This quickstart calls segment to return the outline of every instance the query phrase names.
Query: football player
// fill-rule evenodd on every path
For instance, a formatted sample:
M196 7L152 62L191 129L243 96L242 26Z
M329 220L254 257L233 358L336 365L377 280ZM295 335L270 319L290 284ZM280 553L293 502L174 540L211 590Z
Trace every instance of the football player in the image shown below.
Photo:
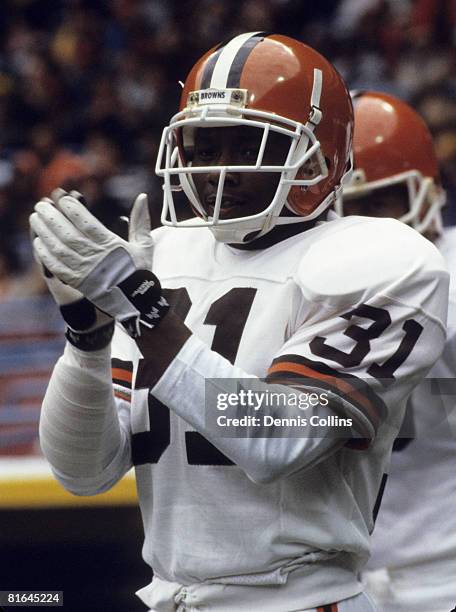
M374 609L358 577L369 553L369 537L383 473L411 391L439 356L444 344L448 276L438 250L414 230L394 220L339 218L328 210L351 172L352 104L345 84L331 64L311 48L286 36L256 32L243 34L208 51L193 67L183 87L180 109L164 130L156 169L164 183L163 226L149 235L145 195L139 195L131 212L129 241L120 240L89 215L76 195L57 193L37 204L31 220L37 257L47 269L49 285L68 324L67 346L52 375L43 406L40 430L42 448L61 484L77 495L92 495L109 488L134 465L145 531L144 558L154 571L153 581L137 593L151 610L272 611L368 612ZM186 196L194 216L183 221L176 212L175 197Z
M443 355L429 373L429 379L420 384L412 393L402 434L395 443L388 479L373 535L373 547L366 574L366 582L384 612L448 612L456 604L456 520L454 509L456 498L456 481L454 465L456 451L454 401L455 388L456 364L454 353L456 342L456 299L454 288L450 286L447 341ZM456 253L456 235L454 229L442 230L441 209L445 201L445 194L440 183L438 167L430 132L420 116L406 103L390 95L368 91L354 95L355 128L354 133L354 171L352 183L344 189L344 201L338 203L343 213L397 218L434 240L446 259L451 271Z

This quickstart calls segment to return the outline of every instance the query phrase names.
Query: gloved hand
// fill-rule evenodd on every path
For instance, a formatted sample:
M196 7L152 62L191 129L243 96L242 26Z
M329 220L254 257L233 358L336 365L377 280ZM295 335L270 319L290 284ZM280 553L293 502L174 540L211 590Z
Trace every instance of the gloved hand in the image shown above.
M124 240L109 230L99 221L73 196L69 194L57 199L55 206L46 199L38 202L30 219L31 226L37 237L34 241L34 248L46 268L61 281L80 292L99 309L121 322L133 338L141 334L141 324L153 329L168 311L168 303L161 294L161 287L157 278L150 270L152 262L153 241L150 235L150 222L146 194L140 194L136 199L131 212L129 228L129 241Z
M34 255L49 290L59 308L63 318L67 325L66 338L77 348L88 351L98 350L108 345L114 332L114 320L98 309L78 291L63 283L44 266L35 248ZM68 195L63 189L57 189L51 195L51 199L44 199L53 205L62 197ZM78 192L70 192L72 196L78 199L82 197ZM32 229L32 242L35 237Z

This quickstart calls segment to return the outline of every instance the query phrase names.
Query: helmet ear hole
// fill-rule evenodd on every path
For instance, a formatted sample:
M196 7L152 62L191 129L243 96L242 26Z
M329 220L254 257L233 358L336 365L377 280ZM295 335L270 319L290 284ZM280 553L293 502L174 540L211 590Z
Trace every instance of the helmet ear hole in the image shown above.
M296 178L310 180L316 177L320 174L320 167L317 160L315 156L313 156L307 160L299 170Z
M309 187L304 185L301 186L292 186L287 197L287 208L295 214L299 216L306 216L311 214L318 204L306 197ZM303 167L300 168L296 176L297 179L311 179L315 176L315 171L312 164L308 165L306 161Z

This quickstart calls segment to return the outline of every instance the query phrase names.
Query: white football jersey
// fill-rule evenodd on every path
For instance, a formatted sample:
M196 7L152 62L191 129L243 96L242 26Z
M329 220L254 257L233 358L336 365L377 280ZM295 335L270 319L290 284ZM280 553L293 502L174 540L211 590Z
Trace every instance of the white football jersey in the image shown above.
M437 246L446 259L451 274L447 338L444 352L422 383L412 393L404 429L392 455L387 484L373 535L372 554L368 567L372 570L387 569L391 576L384 576L386 581L393 580L396 597L387 610L449 610L456 605L456 473L455 469L456 445L456 229L445 230ZM388 601L391 596L379 573L379 583L372 582L372 589L383 591Z
M145 530L144 558L161 580L187 585L202 582L247 585L284 585L290 573L300 577L298 608L318 606L323 591L335 601L353 595L361 589L357 574L367 558L376 505L394 439L402 420L408 395L438 357L444 345L448 276L438 250L413 230L396 221L349 217L318 223L315 227L264 250L239 250L216 242L208 229L156 229L153 270L160 279L173 308L194 333L152 391L148 391L147 371L138 367L141 356L134 342L119 329L113 342L113 382L120 410L131 406L131 450ZM264 483L254 482L232 459L238 451L247 454L254 440L227 438L209 441L202 434L205 405L198 377L263 377L306 377L315 388L327 390L343 398L342 415L353 418L361 441L349 442L320 462ZM270 449L283 452L283 439L271 437L263 442ZM299 439L286 438L287 454L299 453Z

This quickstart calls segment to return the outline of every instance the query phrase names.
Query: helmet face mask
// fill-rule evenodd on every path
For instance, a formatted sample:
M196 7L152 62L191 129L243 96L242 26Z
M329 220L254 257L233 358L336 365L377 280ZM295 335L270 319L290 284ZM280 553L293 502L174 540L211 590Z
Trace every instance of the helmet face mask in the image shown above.
M327 176L327 167L314 134L306 126L284 119L283 124L277 116L264 117L245 113L238 117L232 116L224 117L220 115L220 107L214 108L217 114L213 117L209 114L212 109L208 105L201 117L186 119L184 111L173 118L163 134L160 153L166 157L166 165L156 171L164 177L165 203L162 221L165 224L179 225L175 215L172 181L172 177L177 176L182 188L199 218L194 223L186 222L185 226L231 227L231 232L226 232L226 241L231 241L230 233L234 231L260 232L271 224L272 219L275 224L299 222L303 220L295 216L278 218L283 208L289 191L292 186L305 187L315 184ZM260 144L256 158L245 164L213 165L195 165L188 152L188 136L186 144L185 134L196 129L227 128L234 126L254 128L261 131ZM260 212L235 219L224 219L219 216L227 173L251 174L255 173L275 173L277 177L277 187L269 202L264 202L264 209ZM219 177L215 205L212 215L206 209L195 186L195 175L205 175L216 172ZM269 165L264 163L265 153L273 135L280 135L289 141L288 150L282 164ZM310 178L297 178L298 171L310 161L320 171ZM223 233L219 231L219 236L223 239Z
M198 62L190 74L184 88L180 112L173 117L163 133L155 172L164 179L164 203L161 220L164 225L210 227L218 240L230 243L248 242L265 234L277 225L301 222L315 218L334 200L337 188L348 167L347 162L350 153L352 111L348 93L340 77L328 62L310 48L292 39L277 36L267 37L255 33L238 36L219 50L211 51ZM247 161L238 156L204 164L204 157L195 163L194 152L196 130L236 127L257 131L257 153ZM275 175L275 189L257 209L247 206L233 218L223 201L233 196L226 177L236 174L245 184L253 174ZM338 164L334 163L334 154L322 150L322 143L319 139L319 125L324 117L324 109L320 110L326 83L337 84L339 96L345 97L342 113L345 124L336 116L339 143ZM233 45L240 52L251 45L255 46L241 71L240 87L226 87L228 81L214 83L214 75L206 89L202 87L210 63L216 73L227 47ZM177 217L173 193L180 189L186 194L196 218L182 222ZM217 185L215 192L210 195L210 207L202 196L201 181L209 175ZM289 142L279 157L270 154L278 139ZM303 76L298 72L309 55L316 60ZM290 102L290 93L299 96ZM256 72L265 70L264 79ZM306 97L299 102L300 94ZM279 67L277 59L284 62ZM325 156L329 159L329 171ZM223 195L228 190L231 195Z
M383 215L379 214L370 214L367 216L388 216L396 218L400 221L409 225L419 232L423 234L430 230L438 234L442 232L443 225L440 211L444 205L446 200L445 192L441 187L437 186L432 178L423 176L418 170L412 170L374 181L367 181L363 169L355 169L350 182L336 200L335 209L340 216L345 216L349 210L353 208L350 204L354 201L366 198L378 192L378 197L382 197L382 192L389 187L402 186L406 188L401 192L404 211L400 216L392 214ZM359 203L356 207L356 213L351 212L347 214L354 214L363 215L363 205ZM367 205L366 210L372 208Z

